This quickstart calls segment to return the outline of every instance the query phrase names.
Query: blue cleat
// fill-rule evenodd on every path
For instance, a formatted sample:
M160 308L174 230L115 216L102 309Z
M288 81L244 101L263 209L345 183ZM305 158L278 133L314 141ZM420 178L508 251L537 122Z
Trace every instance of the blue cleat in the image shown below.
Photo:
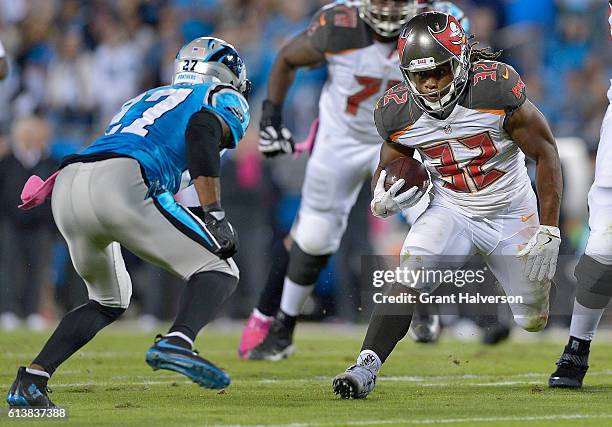
M35 376L27 373L25 367L19 367L16 378L9 390L6 400L10 407L56 407L49 398L47 393L51 390L47 386L47 378Z
M171 344L161 335L157 335L155 343L146 353L146 363L155 370L162 369L170 370L184 375L191 379L192 381L205 388L216 389L223 389L230 385L230 377L224 371L217 367L211 362L199 356L197 351Z

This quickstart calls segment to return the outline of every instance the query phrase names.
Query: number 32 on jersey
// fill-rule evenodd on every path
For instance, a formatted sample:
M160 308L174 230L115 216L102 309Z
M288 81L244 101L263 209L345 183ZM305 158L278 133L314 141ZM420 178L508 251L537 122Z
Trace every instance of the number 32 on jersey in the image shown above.
M482 191L503 176L505 172L495 168L489 170L485 172L484 167L486 163L496 155L498 151L488 131L474 135L450 141L446 141L427 147L420 148L421 152L428 158L434 160L439 160L440 164L433 167L440 173L442 178L450 178L450 181L446 180L444 186L454 191L468 193ZM480 154L468 161L460 161L456 156L452 146L458 144L468 149L480 149Z

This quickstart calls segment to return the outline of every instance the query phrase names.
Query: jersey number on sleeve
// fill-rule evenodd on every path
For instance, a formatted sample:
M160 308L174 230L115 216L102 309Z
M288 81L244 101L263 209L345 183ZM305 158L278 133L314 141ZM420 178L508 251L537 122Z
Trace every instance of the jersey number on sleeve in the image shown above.
M483 167L498 152L488 131L474 135L455 140L467 148L472 149L480 149L480 155L471 160L465 165L460 167L457 162L450 142L446 142L429 147L421 149L422 153L432 159L440 159L440 165L435 167L442 177L451 177L451 182L444 183L446 187L458 192L477 192L483 190L506 173L494 168L485 173Z
M346 112L353 115L357 115L359 105L368 98L378 93L383 81L382 79L364 76L355 76L356 81L364 87L361 90L352 95L347 98ZM400 83L399 81L389 80L385 91Z
M120 128L122 133L131 133L143 136L147 135L148 131L145 127L151 125L164 114L175 108L191 94L192 89L188 88L168 88L158 90L150 94L147 98L143 99L146 94L146 92L130 100L124 104L119 112L113 117L109 126L105 134L110 135L116 133ZM142 100L145 102L151 102L155 103L145 110L129 124L124 122L123 119L131 108Z

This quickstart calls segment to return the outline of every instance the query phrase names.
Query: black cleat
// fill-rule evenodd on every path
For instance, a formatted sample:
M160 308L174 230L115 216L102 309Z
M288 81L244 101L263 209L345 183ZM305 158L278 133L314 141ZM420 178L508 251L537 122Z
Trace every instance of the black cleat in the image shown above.
M498 324L494 324L489 327L485 328L483 339L483 344L488 345L495 345L501 343L509 338L511 329L508 325Z
M554 388L581 388L583 384L583 379L588 369L588 365L578 365L569 360L562 358L567 355L565 353L557 363L557 370L549 377L549 387Z
M51 391L47 386L47 378L40 376L26 373L26 367L19 367L16 378L9 390L6 400L10 407L56 407L49 398L47 393Z
M556 364L557 368L553 374L549 377L549 387L554 388L581 388L583 383L584 378L588 369L588 361L590 341L582 340L572 337L571 336L569 342L559 360Z
M248 358L251 360L260 360L279 361L292 355L295 350L293 343L293 331L295 324L295 318L288 316L280 310L279 313L274 320L266 337L260 344L251 351Z

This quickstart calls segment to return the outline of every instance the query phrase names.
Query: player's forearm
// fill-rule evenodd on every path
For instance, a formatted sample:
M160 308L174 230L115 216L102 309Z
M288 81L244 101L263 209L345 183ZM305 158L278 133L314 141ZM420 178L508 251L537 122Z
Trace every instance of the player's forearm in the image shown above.
M558 227L563 184L559 158L555 150L551 147L546 153L542 155L536 160L537 164L536 171L536 184L540 207L540 223L543 225L556 226Z
M274 64L271 72L269 76L267 99L275 105L278 106L282 106L290 87L293 83L298 67L295 67L289 64L284 57L279 56Z
M205 209L209 207L217 205L220 207L221 203L220 178L214 177L199 176L193 181L201 206Z
M373 194L377 183L381 172L384 169L379 165L375 171L372 177L371 184L371 193Z

